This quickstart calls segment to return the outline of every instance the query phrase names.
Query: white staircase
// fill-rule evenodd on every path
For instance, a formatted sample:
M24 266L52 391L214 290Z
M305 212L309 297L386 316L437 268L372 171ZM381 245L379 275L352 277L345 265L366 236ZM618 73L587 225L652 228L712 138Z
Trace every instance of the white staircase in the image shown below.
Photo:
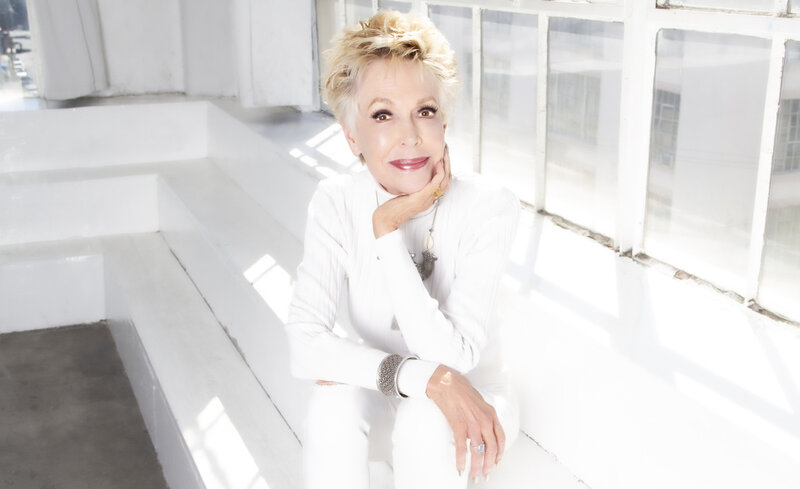
M8 326L32 328L108 318L171 488L301 488L300 456L304 407L309 384L291 378L283 326L293 277L302 254L302 233L306 204L319 177L312 169L210 104L197 102L13 114L1 122L0 144L18 149L0 158L0 333ZM502 307L509 353L522 401L522 434L490 481L474 487L513 488L771 487L800 487L800 372L800 335L795 328L773 322L694 284L682 283L634 263L539 216L526 213L508 271ZM390 467L373 462L373 487L391 488Z

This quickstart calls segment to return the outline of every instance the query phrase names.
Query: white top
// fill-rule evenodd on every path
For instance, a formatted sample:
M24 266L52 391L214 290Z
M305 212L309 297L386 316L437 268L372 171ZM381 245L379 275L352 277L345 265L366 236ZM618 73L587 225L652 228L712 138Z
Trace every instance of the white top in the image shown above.
M489 185L477 175L462 179L453 178L446 194L440 199L433 232L434 244L432 250L438 258L431 276L423 282L408 252L414 253L421 260L424 240L434 216L434 206L402 224L401 228L375 240L371 218L377 206L394 197L380 187L367 170L354 175L344 175L321 182L309 205L303 261L299 267L287 324L291 349L292 371L296 377L334 381L376 390L377 367L388 353L416 354L421 359L405 362L397 379L400 392L410 396L424 396L428 380L440 363L464 373L488 370L497 373L497 365L486 355L495 350L492 332L498 286L519 218L519 201L509 190ZM334 326L340 301L348 306L351 325L359 338L348 338L336 333Z

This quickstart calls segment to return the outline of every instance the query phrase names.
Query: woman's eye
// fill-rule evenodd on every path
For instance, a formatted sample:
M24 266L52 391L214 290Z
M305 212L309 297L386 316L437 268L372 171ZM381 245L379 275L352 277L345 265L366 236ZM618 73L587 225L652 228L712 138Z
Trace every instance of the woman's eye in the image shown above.
M425 117L431 117L435 115L436 113L436 109L431 107L427 107L420 109L419 114L420 116Z
M372 113L372 118L376 120L377 121L385 121L389 119L390 115L388 112L384 111L379 111L373 114Z

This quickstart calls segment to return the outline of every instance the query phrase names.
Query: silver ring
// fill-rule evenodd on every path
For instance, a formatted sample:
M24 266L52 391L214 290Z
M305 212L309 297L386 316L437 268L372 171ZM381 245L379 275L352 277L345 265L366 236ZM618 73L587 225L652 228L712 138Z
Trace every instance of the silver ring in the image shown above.
M479 453L485 453L485 443L481 443L480 445L474 446L472 447Z

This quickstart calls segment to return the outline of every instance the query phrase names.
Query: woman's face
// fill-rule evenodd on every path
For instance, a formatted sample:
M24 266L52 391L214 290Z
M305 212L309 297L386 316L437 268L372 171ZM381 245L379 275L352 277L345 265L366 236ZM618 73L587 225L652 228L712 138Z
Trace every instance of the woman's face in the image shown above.
M419 62L379 60L371 63L362 74L356 97L356 112L352 126L343 130L354 155L362 155L371 174L388 192L398 195L416 192L431 180L437 162L443 158L445 125L439 110L438 89L437 80Z

